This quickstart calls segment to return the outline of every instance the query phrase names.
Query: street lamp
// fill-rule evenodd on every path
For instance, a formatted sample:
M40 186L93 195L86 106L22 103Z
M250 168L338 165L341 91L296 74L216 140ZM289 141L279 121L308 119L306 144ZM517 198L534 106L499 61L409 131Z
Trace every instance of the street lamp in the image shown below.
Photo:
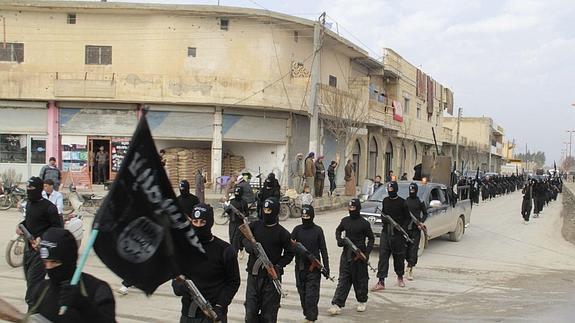
M569 147L569 152L568 156L572 156L571 151L572 139L572 135L575 131L575 130L567 130L565 131L569 133L569 143L568 141Z

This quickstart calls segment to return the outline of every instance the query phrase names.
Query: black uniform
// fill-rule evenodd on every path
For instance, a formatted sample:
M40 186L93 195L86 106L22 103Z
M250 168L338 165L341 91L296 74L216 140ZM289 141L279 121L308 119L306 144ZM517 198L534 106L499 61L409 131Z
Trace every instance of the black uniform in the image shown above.
M239 226L244 223L241 216L235 213L231 207L225 210L228 214L230 219L229 224L228 230L230 242L236 252L243 249L241 242L241 234L239 230ZM236 187L234 190L234 197L229 203L239 211L243 213L244 216L248 216L249 211L249 207L246 201L242 199L242 191L240 187Z
M275 173L270 173L264 182L264 187L261 188L258 194L258 215L259 219L262 219L262 212L264 201L269 198L275 198L279 200L280 196L281 196L279 183L275 177Z
M533 193L532 191L533 187L531 183L529 185L525 186L523 190L522 189L523 197L521 211L524 221L528 222L530 218L530 214L532 209L532 203Z
M382 230L380 238L380 252L377 276L382 283L388 275L389 265L389 258L393 255L394 263L394 269L399 279L402 279L404 274L404 266L406 247L406 241L402 234L395 229L384 219L382 219ZM410 220L409 213L404 199L397 195L398 186L396 182L388 182L387 187L389 196L384 198L382 207L383 213L388 215L405 230Z
M295 271L296 285L300 296L300 300L305 318L310 321L316 321L318 314L318 308L321 274L319 269L310 270L310 262L307 257L296 253L295 261L296 265ZM313 207L305 204L302 208L302 224L295 227L291 235L292 239L300 243L312 254L319 260L321 252L323 265L329 274L329 258L324 234L321 227L313 223L314 213Z
M352 199L349 203L357 208L353 211L349 211L350 215L343 218L336 229L336 239L339 247L344 247L340 259L338 284L333 298L331 303L340 307L344 307L350 290L353 285L357 301L361 303L367 302L368 298L368 281L369 279L367 266L367 262L356 260L352 250L345 243L341 233L345 232L345 237L349 238L368 258L373 248L374 240L374 236L369 222L362 218L360 214L361 205L358 199Z
M49 279L43 281L34 287L31 297L33 308L32 312L36 313L53 322L89 322L100 323L115 322L115 302L111 289L107 283L83 272L77 285L71 286L69 282L76 268L78 253L77 243L73 235L68 231L62 228L50 228L42 236L40 247L42 259L62 262L59 266L46 270ZM59 315L60 306L66 306L67 310L63 315Z
M407 266L409 267L413 267L417 264L419 243L422 235L421 230L411 218L406 230L408 234L413 241L413 243L407 242L406 256ZM427 209L425 203L422 202L417 195L418 189L417 184L411 183L409 187L410 193L405 201L408 211L418 219L423 224L427 218Z
M192 280L204 297L212 306L221 322L227 322L227 309L240 286L240 280L239 267L236 253L231 245L211 234L211 228L213 224L213 210L208 204L199 204L193 209L192 219L206 219L206 225L202 227L194 227L202 244L206 251L206 258L202 258L185 273L186 278ZM192 300L184 282L180 280L172 280L174 294L181 297L182 309L180 323L204 323L212 322Z
M249 254L249 257L246 269L248 273L245 307L246 314L245 321L248 323L265 322L276 322L280 303L280 297L265 269L258 260L257 251L249 240L243 237L242 243ZM264 219L249 224L256 241L261 244L267 256L276 269L279 279L283 273L283 268L291 262L294 256L291 245L290 234L285 228L278 223L279 203L278 199L266 199L263 206L264 210L268 208L272 209L271 214L264 214ZM254 266L257 262L258 266Z
M177 200L184 214L189 215L191 214L194 207L200 203L198 197L189 192L190 186L188 180L182 180L179 187L180 191L180 195L178 196Z
M26 207L26 215L25 219L22 223L34 238L40 237L45 231L52 227L63 228L63 221L55 205L47 199L42 198L43 182L39 177L31 177L27 184L28 188L35 188L27 190L28 200ZM46 273L39 254L37 250L32 248L30 244L26 242L24 251L23 266L24 272L27 284L27 289L25 299L29 307L32 306L31 294L35 286L43 281Z

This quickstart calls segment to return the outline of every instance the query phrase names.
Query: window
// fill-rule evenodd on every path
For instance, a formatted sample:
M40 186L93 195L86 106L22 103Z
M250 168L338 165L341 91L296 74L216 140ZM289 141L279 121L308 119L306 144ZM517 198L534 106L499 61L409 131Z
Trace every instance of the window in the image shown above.
M409 107L410 99L408 98L404 98L404 112L403 110L404 115L407 115L409 112Z
M294 31L293 34L295 43L296 41L297 43L299 39L299 35L298 31Z
M417 107L416 114L417 119L421 119L421 104L419 103L417 103Z
M76 24L76 14L74 13L69 13L67 16L67 24Z
M196 48L194 47L188 47L188 57L196 57Z
M112 65L112 46L100 46L86 45L85 50L85 65Z
M26 163L27 157L27 135L4 134L0 134L0 163ZM41 162L44 163L45 161Z
M329 75L329 86L333 87L337 87L337 77L333 76L334 75Z
M0 43L0 61L12 62L16 62L21 63L24 59L24 43Z
M32 138L31 141L31 163L42 164L46 163L46 139L40 138Z
M224 18L220 19L220 29L226 31L230 30L229 29L229 20Z

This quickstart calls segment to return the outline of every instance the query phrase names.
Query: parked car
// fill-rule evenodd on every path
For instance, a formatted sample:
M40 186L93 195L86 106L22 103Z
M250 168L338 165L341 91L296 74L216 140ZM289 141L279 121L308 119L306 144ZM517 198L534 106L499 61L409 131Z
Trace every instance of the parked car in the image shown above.
M419 186L418 197L424 202L428 209L428 217L425 223L427 230L429 240L436 238L445 234L449 234L450 241L458 241L462 238L466 228L470 222L471 210L471 203L469 199L459 200L455 201L449 193L446 185L435 183L428 183L424 185L420 182L416 182ZM382 186L369 196L367 201L362 204L361 215L370 222L373 231L376 237L381 236L382 224L382 220L380 215L382 206L382 201L388 194L385 186ZM410 181L400 181L398 184L398 195L405 199L408 195ZM420 244L420 255L428 242L422 237ZM375 243L379 243L378 238Z

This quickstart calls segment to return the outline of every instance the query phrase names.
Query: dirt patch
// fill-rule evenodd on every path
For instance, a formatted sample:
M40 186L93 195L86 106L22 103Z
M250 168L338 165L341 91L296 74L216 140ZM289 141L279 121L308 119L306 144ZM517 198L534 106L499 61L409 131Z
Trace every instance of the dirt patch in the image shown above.
M571 243L575 244L575 197L571 189L564 185L563 194L563 208L561 214L563 219L562 234L565 239Z

